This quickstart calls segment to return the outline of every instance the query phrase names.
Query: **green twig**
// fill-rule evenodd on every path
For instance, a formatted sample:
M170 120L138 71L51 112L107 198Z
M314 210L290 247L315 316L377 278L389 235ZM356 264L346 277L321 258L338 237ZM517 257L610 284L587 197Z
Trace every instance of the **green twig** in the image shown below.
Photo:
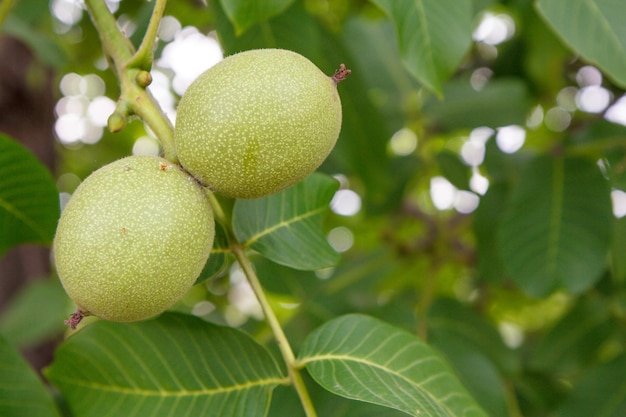
M151 18L142 42L137 51L131 59L126 64L128 68L136 68L147 71L150 71L152 66L154 53L154 47L157 36L158 29L166 6L167 0L156 0Z
M105 55L112 60L114 70L118 76L122 76L125 68L125 62L131 58L134 52L134 48L130 40L123 35L119 29L115 19L108 9L104 1L100 0L85 0L85 5L93 23L100 37L102 45Z
M112 64L113 69L119 80L121 91L119 103L125 103L130 110L144 121L160 141L162 145L165 157L174 163L178 163L173 137L173 126L146 86L137 84L137 76L143 69L129 68L127 64L135 54L134 48L130 42L122 33L117 26L116 20L102 0L85 0L85 4L95 27L100 36L104 52ZM164 6L165 0L159 0L159 7L155 6L154 14L150 26L158 25L159 14Z
M298 368L296 359L286 336L267 298L250 260L246 255L244 250L239 244L235 244L230 247L234 255L247 278L261 306L267 321L273 333L286 365L292 382L298 394L307 417L316 417L317 415L307 389Z
M15 2L14 0L3 0L0 4L0 27L2 26L7 17Z
M425 277L421 291L420 297L416 307L416 311L418 320L417 335L424 341L428 341L428 312L434 299L436 291L439 267L439 263L437 259L431 260L428 272Z

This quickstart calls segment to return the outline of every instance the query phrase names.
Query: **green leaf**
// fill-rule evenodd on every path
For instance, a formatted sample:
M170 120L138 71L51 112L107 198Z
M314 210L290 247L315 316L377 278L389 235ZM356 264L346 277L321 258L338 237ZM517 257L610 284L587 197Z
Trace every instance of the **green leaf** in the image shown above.
M587 417L591 416L612 417L622 417L626 415L626 379L624 375L626 371L626 354L623 354L609 362L596 367L587 372L575 386L573 390L563 404L557 417Z
M55 183L47 168L32 154L20 144L6 136L0 134L0 229L2 233L0 241L0 256L9 249L20 244L31 243L35 244L50 245L53 239L60 210L59 198Z
M145 416L247 416L266 416L274 386L285 382L285 378L267 350L241 331L208 323L192 316L166 313L157 319L127 324L99 321L86 327L70 338L57 350L55 360L45 373L49 380L59 388L75 415L83 417L102 417L104 409L108 415Z
M517 373L520 367L519 359L504 343L496 328L473 310L457 301L452 299L440 298L430 308L428 315L429 332L435 340L447 334L453 334L462 340L462 346L474 345L478 351L483 353L496 364L501 373L511 375Z
M54 67L59 68L67 62L67 56L65 51L56 38L51 36L43 31L35 30L32 23L22 20L15 14L10 14L2 26L2 32L17 38L22 41L30 47L44 64Z
M473 310L455 300L443 298L435 301L428 312L429 342L432 346L442 352L456 371L461 381L479 403L490 415L497 416L507 415L507 395L504 387L502 375L516 375L520 369L520 363L515 353L504 344L496 328Z
M464 338L452 333L448 333L433 339L432 346L442 352L453 368L461 381L468 391L483 409L491 416L508 416L507 401L507 393L505 389L505 381L492 361L473 344L465 345Z
M338 188L338 182L331 177L315 172L303 181L279 193L258 199L236 201L233 214L233 226L236 237L244 246L255 250L274 262L296 269L305 270L314 270L332 266L337 263L339 256L329 244L322 230L322 220L328 210L330 201Z
M441 0L437 1L417 0L373 0L391 19L394 23L396 28L399 49L404 63L411 74L429 89L441 95L444 81L454 73L471 44L473 11L471 0Z
M14 346L0 334L0 415L4 417L60 417L53 400L38 377L22 357Z
M611 249L611 259L613 268L613 272L617 281L622 282L626 282L626 256L622 255L626 252L626 217L621 217L620 219L616 219L613 228L613 237Z
M222 271L226 264L226 254L230 252L228 241L222 226L217 221L215 224L215 235L213 247L210 255L200 275L197 279L194 285L209 279L218 274Z
M66 328L63 323L71 311L73 304L68 297L57 279L42 279L30 283L25 286L3 311L0 317L0 331L13 343L20 347L32 346L62 333Z
M597 165L588 159L542 156L533 159L520 174L519 182L512 191L512 196L502 218L498 237L503 261L512 278L524 291L533 296L544 296L561 286L576 295L591 287L600 277L606 266L606 260L611 238L611 229L613 222L609 183L602 175Z
M264 257L258 256L253 259L254 265L262 285L264 289L272 293L290 296L296 296L303 300L316 294L324 284L322 280L315 276L314 272L297 270L280 265L271 261Z
M555 372L568 373L575 372L592 362L605 341L610 337L613 332L615 324L611 318L610 305L604 300L597 298L584 298L579 301L539 342L530 362L532 368L542 372Z
M626 2L615 0L573 0L569 1L555 0L538 0L536 4L539 12L547 22L569 47L586 60L596 65L601 69L617 84L622 87L626 87L626 27L623 21L623 17L626 13Z
M439 100L432 98L426 102L423 111L431 118L433 122L447 129L460 129L487 126L492 128L513 124L523 125L531 106L527 85L522 80L513 78L490 80L481 90L477 91L471 86L469 79L459 78L450 81L444 88L444 100Z
M266 0L260 1L238 0L219 0L229 20L234 24L238 36L244 33L247 29L256 24L264 21L282 12L295 1L293 0Z
M328 390L338 395L399 410L413 416L426 417L453 416L474 417L486 415L467 393L445 361L433 350L415 336L405 331L368 316L352 314L330 321L312 333L306 340L299 359L316 381Z
M361 402L356 402L346 398L332 394L317 384L311 383L307 387L318 416L329 417L406 417L405 413L369 403ZM287 417L306 417L304 410L295 390L291 387L286 386L277 387L272 398L272 405L268 416Z
M488 282L494 283L501 282L506 276L506 270L499 249L499 242L497 241L496 234L509 191L508 184L498 182L490 185L486 194L481 197L478 207L474 214L473 229L476 241L477 253L477 265L480 278Z

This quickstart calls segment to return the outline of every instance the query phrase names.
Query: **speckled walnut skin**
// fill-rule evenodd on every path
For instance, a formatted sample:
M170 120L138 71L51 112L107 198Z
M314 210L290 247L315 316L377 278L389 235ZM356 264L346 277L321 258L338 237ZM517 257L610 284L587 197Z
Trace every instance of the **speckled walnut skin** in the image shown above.
M177 152L182 165L205 185L217 192L233 198L255 198L275 193L300 181L317 169L333 149L341 129L342 111L335 80L321 72L312 62L297 53L278 49L259 49L232 55L208 70L195 80L182 97L177 110L177 119L174 136Z
M54 242L54 255L57 272L66 291L83 313L114 321L136 321L156 315L169 308L185 294L194 283L208 258L214 240L214 226L213 213L204 189L180 167L160 158L145 156L131 156L104 166L85 179L74 193L60 218Z

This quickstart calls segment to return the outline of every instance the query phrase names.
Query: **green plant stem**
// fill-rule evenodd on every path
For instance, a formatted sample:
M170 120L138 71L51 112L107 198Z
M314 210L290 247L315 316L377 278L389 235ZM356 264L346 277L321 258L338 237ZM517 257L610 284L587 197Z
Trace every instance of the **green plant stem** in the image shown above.
M148 89L138 85L135 80L137 73L144 70L128 67L128 63L135 54L134 48L130 42L122 33L117 26L116 20L102 0L85 0L85 5L91 17L93 23L100 36L104 52L112 64L112 67L118 78L121 90L120 100L125 101L136 115L144 121L160 141L163 148L165 158L174 163L178 163L173 137L173 126ZM150 25L158 27L158 22L165 6L165 1L161 0L155 6Z
M179 162L174 143L173 126L156 101L153 95L147 89L137 86L133 81L123 93L123 97L132 99L133 112L145 122L160 141L163 148L164 157L174 163L178 164Z
M284 360L288 369L290 378L298 394L307 417L316 417L317 415L305 384L300 373L297 365L297 361L286 336L282 328L278 319L272 309L254 269L244 250L239 244L234 244L232 248L233 253L249 282L261 306L267 321L273 333Z
M416 309L418 321L417 335L424 341L428 341L428 320L427 318L429 309L433 302L437 286L437 278L439 267L439 263L437 259L433 259L430 266L422 287L420 297Z
M0 4L0 27L2 26L8 15L14 4L14 0L3 0Z
M225 213L215 195L211 191L207 189L206 192L208 197L210 201L214 212L214 216L217 221L225 228L227 233L231 232L230 224L230 220ZM229 237L229 242L233 242L237 240L232 233Z
M513 385L512 381L506 381L505 384L506 400L508 412L510 417L524 417L519 407L519 402L518 404L517 397Z
M127 68L136 68L147 71L150 71L153 61L154 47L160 22L163 16L167 1L168 0L156 0L150 21L142 42L137 51L127 63Z
M134 48L129 40L121 32L114 17L110 12L104 1L100 0L85 0L85 5L93 23L100 37L103 49L106 56L112 60L114 70L118 76L122 76L122 73L125 67L124 63L131 58L134 52Z

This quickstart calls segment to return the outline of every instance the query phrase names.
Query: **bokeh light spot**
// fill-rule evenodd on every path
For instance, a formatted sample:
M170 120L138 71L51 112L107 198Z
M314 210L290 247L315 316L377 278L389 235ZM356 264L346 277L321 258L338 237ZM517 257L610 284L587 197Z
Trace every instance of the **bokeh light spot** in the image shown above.
M336 252L341 253L348 251L352 247L354 243L354 236L352 232L347 227L341 226L333 229L328 233L327 238L328 242L333 248Z
M351 190L347 189L341 189L336 192L333 198L330 203L331 210L335 213L344 216L352 216L356 214L360 211L362 202L361 201L361 197L355 192Z
M588 113L600 113L606 109L610 103L611 99L611 93L605 88L598 86L589 86L581 89L576 96L576 105L581 110Z
M446 210L452 208L455 200L456 189L445 177L437 176L430 179L430 194L433 205L439 210Z
M389 148L393 154L400 156L404 156L409 155L415 151L418 142L418 138L414 131L408 128L402 128L393 134L390 140L389 144Z
M515 125L511 125L498 128L496 136L496 142L500 150L506 153L514 153L518 151L523 145L525 141L526 135L526 131L522 127Z
M554 132L561 132L567 129L571 122L571 114L565 110L559 107L553 107L547 111L544 121L545 126L550 130Z
M611 196L613 209L613 213L616 218L620 218L626 216L626 192L616 189L611 191Z
M602 81L602 74L598 69L593 66L588 65L580 68L577 73L576 78L578 85L582 87L593 86L597 86L601 85Z

